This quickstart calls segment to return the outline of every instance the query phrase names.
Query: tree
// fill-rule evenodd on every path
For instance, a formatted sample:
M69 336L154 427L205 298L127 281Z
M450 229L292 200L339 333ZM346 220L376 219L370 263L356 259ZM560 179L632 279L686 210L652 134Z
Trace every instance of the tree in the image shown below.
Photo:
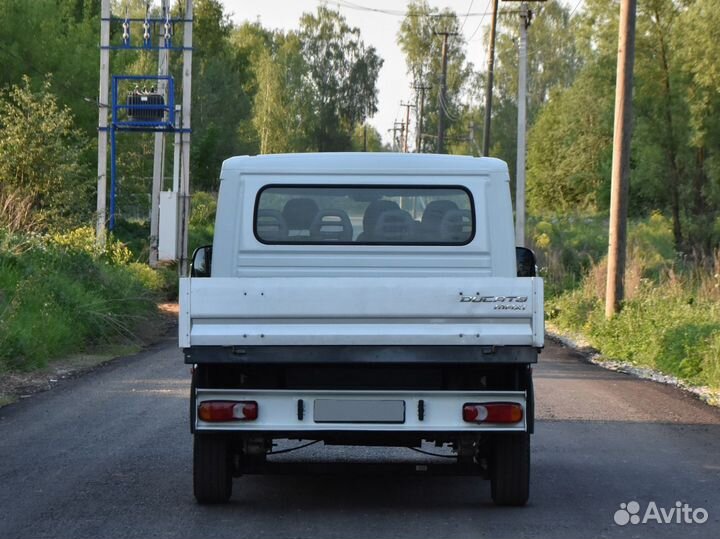
M252 107L251 96L244 91L243 80L247 73L246 64L239 51L233 49L231 42L233 27L219 0L195 0L193 8L193 46L196 51L193 60L192 126L193 132L193 141L191 161L193 184L196 189L216 190L222 160L247 148L234 134L241 123L250 120Z
M426 0L417 0L408 4L407 11L397 35L397 42L405 56L407 71L416 87L422 85L432 87L425 94L423 128L426 151L435 146L439 108L438 92L440 87L442 36L436 35L437 32L458 33L460 26L457 16L451 9L431 8ZM465 61L465 44L461 35L448 37L447 64L447 98L444 106L446 129L450 152L453 148L453 139L466 135L467 124L464 120L461 99L465 96L466 86L471 73L471 67Z
M33 210L39 212L47 227L63 227L80 222L90 216L89 194L95 187L94 177L82 166L86 144L80 131L75 126L70 108L59 106L56 97L51 91L51 79L46 77L39 89L33 90L30 77L22 76L22 85L15 85L0 93L0 189L4 197L15 196L29 200Z
M1 0L0 6L0 88L22 83L22 76L27 75L39 80L49 73L53 74L53 91L60 106L70 107L75 118L76 125L90 136L95 136L97 132L97 109L85 102L82 97L94 98L98 89L98 54L99 0Z
M372 46L366 47L360 36L360 29L349 27L342 15L325 7L319 7L316 14L305 13L301 18L299 34L301 52L307 71L304 81L307 91L305 95L309 98L308 115L304 118L312 148L318 151L336 151L349 149L352 130L356 124L362 122L377 111L377 78L383 62Z
M306 71L304 61L300 53L301 45L296 34L291 33L287 36L278 33L275 38L275 53L270 49L263 49L257 62L255 73L257 88L253 111L253 124L257 131L260 141L260 154L302 151L308 146L308 134L303 130L304 118L309 113L305 104L307 100L303 86L303 76Z
M569 87L575 79L582 63L577 48L569 8L554 0L541 4L531 4L532 16L528 34L527 122L530 127L550 97L552 91ZM519 32L520 18L516 12L500 15L496 43L496 51L491 154L508 162L512 179L516 174L518 73L519 61Z
M606 207L612 141L614 64L606 62L586 65L571 88L556 90L540 113L528 136L528 207L537 213L554 212L570 212L578 210L597 210Z
M637 57L636 125L634 147L637 159L644 166L636 167L632 180L633 193L632 208L669 208L672 218L674 242L677 252L683 249L681 194L683 187L683 172L689 164L681 144L688 139L688 112L686 104L677 90L682 84L676 58L671 42L671 37L677 24L679 12L673 0L650 0L640 6L637 37L637 48L640 52Z
M380 133L373 127L366 123L364 124L358 124L353 131L352 142L352 150L358 152L366 151L369 152L376 152L389 151L389 149L383 145Z
M682 90L689 109L690 132L687 143L692 152L692 165L686 173L688 186L685 204L688 215L692 216L689 226L690 243L708 253L717 247L720 198L720 112L720 72L718 61L720 57L720 42L717 31L720 24L720 13L712 0L696 0L688 3L688 7L680 12L677 28L671 39L672 50L677 51L678 64L685 78L685 84Z

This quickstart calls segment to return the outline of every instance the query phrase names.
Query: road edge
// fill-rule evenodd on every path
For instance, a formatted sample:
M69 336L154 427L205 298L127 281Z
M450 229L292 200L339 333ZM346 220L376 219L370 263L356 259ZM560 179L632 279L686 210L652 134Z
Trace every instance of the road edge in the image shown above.
M610 359L605 357L596 349L591 346L579 336L563 333L551 324L550 328L546 327L546 336L558 343L577 352L582 359L587 362L605 369L633 376L637 378L671 386L691 395L709 406L720 408L720 390L715 390L707 386L694 386L678 378L647 367L639 367L629 362Z
M177 310L172 308L172 304L160 304L159 309L159 324L157 332L148 336L141 342L130 345L114 345L110 347L51 360L45 368L27 373L5 373L3 382L0 386L0 409L54 389L66 382L77 379L108 366L142 356L176 339L177 327Z

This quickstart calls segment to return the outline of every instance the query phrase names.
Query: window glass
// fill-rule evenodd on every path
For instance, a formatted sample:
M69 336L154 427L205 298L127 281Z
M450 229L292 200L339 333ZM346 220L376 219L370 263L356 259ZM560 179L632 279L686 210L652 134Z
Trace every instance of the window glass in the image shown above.
M468 191L462 187L350 186L285 186L277 185L263 188L258 195L255 219L255 235L262 243L321 243L398 244L429 244L448 245L469 243L474 235L474 220L472 200Z

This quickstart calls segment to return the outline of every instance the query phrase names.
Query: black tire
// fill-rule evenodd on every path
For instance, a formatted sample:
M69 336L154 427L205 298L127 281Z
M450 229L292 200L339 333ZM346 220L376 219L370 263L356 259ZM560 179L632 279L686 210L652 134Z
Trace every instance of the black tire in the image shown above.
M530 456L530 435L524 431L523 433L503 433L497 434L493 444L491 475L491 493L494 504L502 506L522 506L526 504L529 498Z
M232 461L227 438L219 435L195 433L194 437L193 458L193 487L196 500L201 504L217 504L227 502L232 495Z

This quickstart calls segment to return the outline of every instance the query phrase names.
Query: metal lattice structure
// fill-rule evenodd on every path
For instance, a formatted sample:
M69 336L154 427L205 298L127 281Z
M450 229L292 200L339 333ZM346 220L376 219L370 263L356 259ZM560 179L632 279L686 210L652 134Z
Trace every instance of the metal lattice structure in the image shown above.
M110 0L102 0L101 11L100 75L98 155L98 197L97 240L100 245L105 243L105 227L112 231L115 227L117 188L117 136L119 132L133 133L148 132L155 133L155 153L152 194L150 263L154 266L158 262L159 227L161 190L164 177L165 136L169 133L175 134L175 158L173 189L175 218L178 224L172 242L176 248L173 259L179 259L182 272L187 264L187 222L189 211L189 170L192 51L192 0L184 0L184 14L177 17L170 16L169 0L161 0L162 17L150 17L150 1L146 2L145 18L112 16ZM158 75L113 75L110 81L110 54L114 51L159 51ZM182 109L176 105L174 78L168 74L169 54L172 50L183 54ZM106 210L108 141L110 148L110 167L109 212ZM176 25L182 25L183 31L182 42L179 46L173 42ZM140 24L141 33L132 31ZM122 31L111 32L111 25Z

